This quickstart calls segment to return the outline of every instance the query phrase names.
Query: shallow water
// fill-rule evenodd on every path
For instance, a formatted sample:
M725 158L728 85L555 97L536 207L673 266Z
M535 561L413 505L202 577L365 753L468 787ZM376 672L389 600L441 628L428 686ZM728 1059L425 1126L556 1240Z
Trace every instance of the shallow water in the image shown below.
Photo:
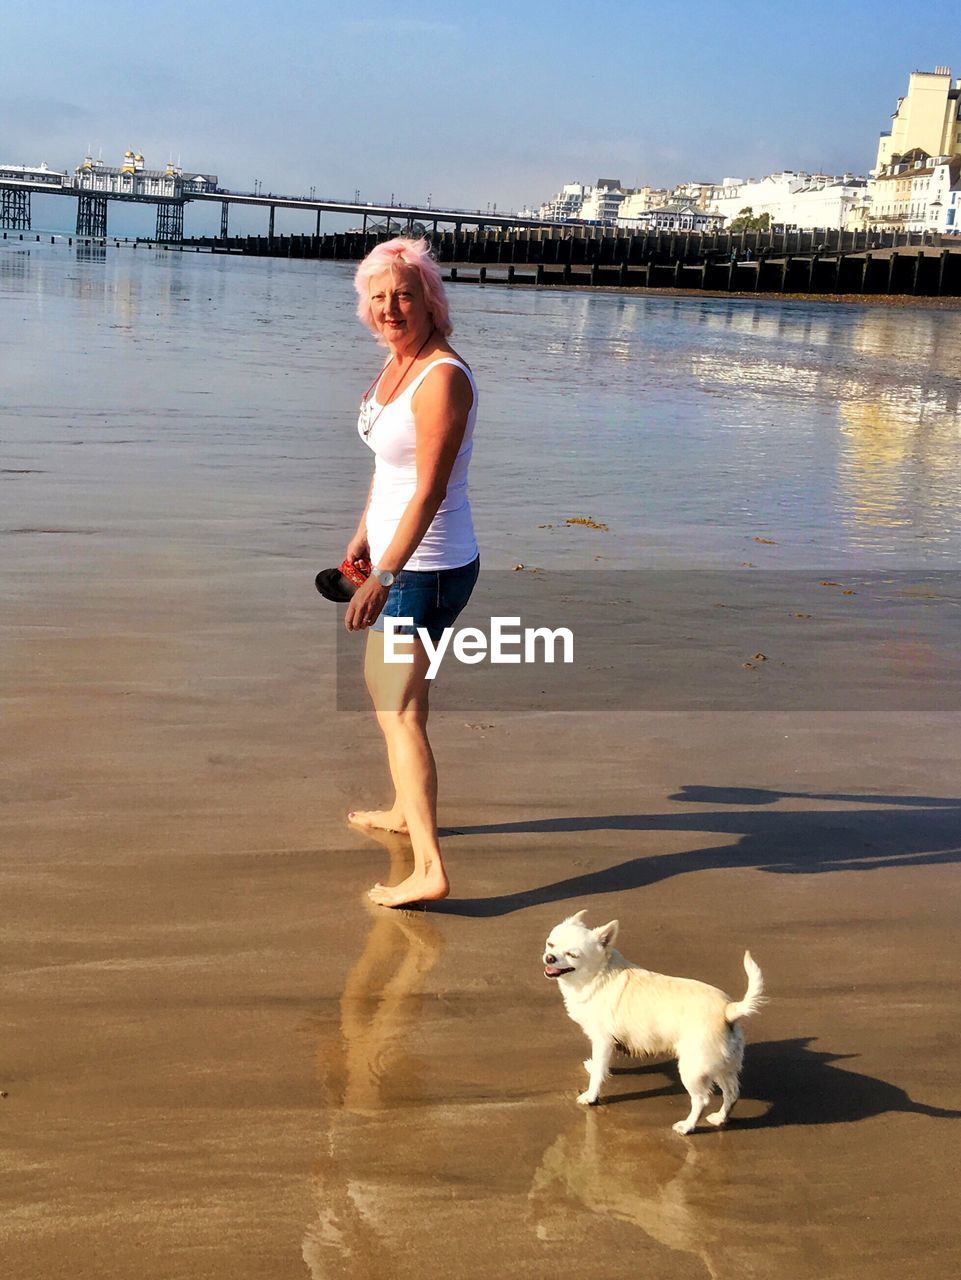
M476 521L487 565L593 563L600 556L608 566L910 566L955 564L961 547L961 312L792 302L636 297L465 286L452 289L457 345L475 368L483 400L472 477ZM5 395L0 482L4 529L71 528L111 536L220 541L252 538L263 550L289 554L338 552L365 494L370 458L352 429L357 401L379 363L379 351L354 320L350 265L232 258L131 249L86 250L59 245L0 249ZM565 525L570 517L591 517L610 531Z

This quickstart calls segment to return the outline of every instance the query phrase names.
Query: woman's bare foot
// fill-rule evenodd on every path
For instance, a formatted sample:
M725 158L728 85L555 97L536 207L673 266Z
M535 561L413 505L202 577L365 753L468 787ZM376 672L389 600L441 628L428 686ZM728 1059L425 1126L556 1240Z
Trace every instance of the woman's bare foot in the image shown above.
M363 829L377 829L402 834L408 834L407 825L402 812L395 809L381 811L350 811L347 816L349 823Z
M424 874L414 873L399 884L392 887L377 883L368 892L368 896L375 904L387 907L398 907L416 902L441 900L449 895L449 881L442 865L435 862L430 865Z

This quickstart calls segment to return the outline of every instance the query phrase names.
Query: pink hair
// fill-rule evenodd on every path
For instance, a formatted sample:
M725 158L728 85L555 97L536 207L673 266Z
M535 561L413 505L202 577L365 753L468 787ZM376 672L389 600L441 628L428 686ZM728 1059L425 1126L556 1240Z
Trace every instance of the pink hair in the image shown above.
M427 307L432 316L435 328L444 338L452 332L448 304L439 267L431 255L427 240L396 237L376 245L358 266L353 282L358 295L357 314L362 323L375 332L369 298L369 281L373 277L400 264L418 272Z

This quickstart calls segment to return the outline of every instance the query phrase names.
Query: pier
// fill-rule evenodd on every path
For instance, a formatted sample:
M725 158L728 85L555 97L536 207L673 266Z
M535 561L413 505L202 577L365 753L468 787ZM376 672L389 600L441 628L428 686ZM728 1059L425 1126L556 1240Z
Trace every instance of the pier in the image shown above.
M333 199L228 190L219 186L215 175L194 173L169 164L161 172L143 168L143 157L128 150L122 165L112 169L87 155L72 175L40 166L0 165L0 231L30 231L32 220L31 196L37 193L77 199L76 234L104 238L108 236L108 204L114 201L156 205L156 239L175 244L184 238L184 209L190 203L214 202L220 204L222 239L228 239L231 208L256 208L265 210L267 239L274 240L277 211L294 211L312 216L314 236L321 237L323 213L346 216L359 222L364 234L372 224L382 224L388 234L410 231L419 226L438 234L440 227L451 227L458 234L464 227L505 229L529 226L563 226L513 213L438 207L425 205Z

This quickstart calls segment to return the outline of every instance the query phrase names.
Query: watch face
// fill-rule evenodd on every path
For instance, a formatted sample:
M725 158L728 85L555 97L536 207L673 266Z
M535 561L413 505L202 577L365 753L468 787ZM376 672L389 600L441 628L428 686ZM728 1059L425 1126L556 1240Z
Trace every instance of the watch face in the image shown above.
M378 580L383 586L388 587L392 586L395 580L395 576L391 571L383 570L376 570L375 574Z

